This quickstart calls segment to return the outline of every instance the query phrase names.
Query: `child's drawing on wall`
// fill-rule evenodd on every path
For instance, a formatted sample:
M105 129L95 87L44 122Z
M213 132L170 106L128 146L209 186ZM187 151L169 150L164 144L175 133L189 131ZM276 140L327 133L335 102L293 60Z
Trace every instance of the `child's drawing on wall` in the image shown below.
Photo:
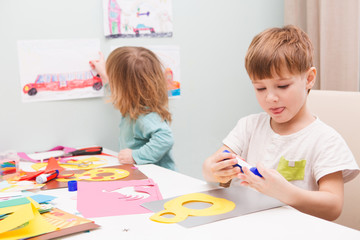
M162 63L164 67L164 72L166 80L167 78L168 84L168 96L171 97L178 97L181 95L180 76L180 51L178 46L170 45L153 46L155 45L151 46L144 46L154 52L158 57Z
M97 97L103 96L104 94L102 81L96 72L92 71L88 64L88 59L94 58L100 50L100 42L96 39L88 40L42 40L18 41L18 50L22 100L25 102L36 101L42 101L68 99L80 98Z
M171 0L103 0L104 22L104 33L106 37L172 37L172 9Z
M156 54L159 59L164 67L164 71L165 77L168 83L168 97L178 97L181 95L181 91L180 68L180 53L179 46L173 45L152 45L150 46L141 46L149 49ZM121 46L121 45L115 45L111 47L111 51Z

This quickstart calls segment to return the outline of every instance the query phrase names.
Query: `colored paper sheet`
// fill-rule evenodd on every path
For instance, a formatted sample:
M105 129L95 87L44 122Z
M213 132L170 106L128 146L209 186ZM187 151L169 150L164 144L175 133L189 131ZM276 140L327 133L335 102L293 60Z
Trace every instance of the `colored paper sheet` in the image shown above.
M37 202L39 203L43 203L51 201L57 197L55 197L50 195L36 194L38 195L33 195L29 197L31 198Z
M48 212L41 215L50 223L60 229L62 229L79 225L86 223L89 223L94 221L88 219L77 216L73 214L71 214L56 208L55 208Z
M20 181L16 183L12 184L9 184L9 183L5 181L0 183L0 192L8 193L11 192L17 192L25 190L29 190L38 189L45 185L43 184L36 184L35 182L31 181Z
M74 215L61 210L56 208L55 208L48 212L41 215L45 220L53 225L58 228L56 231L50 232L34 237L28 239L35 240L41 240L58 238L67 235L99 228L100 226L96 224L91 220Z
M100 217L121 215L146 213L151 212L140 205L146 202L153 201L162 199L158 186L150 179L146 179L144 180L120 181L96 182L78 182L77 203L77 210L85 217Z
M56 227L46 221L40 214L37 209L33 200L29 200L28 203L15 206L6 207L0 208L0 214L11 214L3 220L0 221L0 239L4 240L17 239L22 239L53 231L57 229ZM16 202L21 201L18 199L16 199ZM25 200L20 200L24 202Z
M119 165L107 167L103 167L106 168L114 168L123 169L129 172L131 174L130 175L124 178L120 179L121 181L124 180L124 181L133 180L147 179L147 176L143 174L140 170L134 167L134 165L130 164L125 164L123 165ZM62 182L54 180L46 183L47 184L40 189L45 190L61 188L67 188L68 186L67 182ZM66 170L61 173L62 175L77 174L81 174L88 170ZM68 178L68 180L73 180L72 178ZM84 180L82 181L86 181L88 180Z
M29 238L26 240L42 240L53 239L68 235L81 232L85 232L87 231L96 229L100 227L100 226L92 222L88 222L90 223L86 223L79 225L75 225L77 226L70 227L47 233L34 237Z
M232 211L222 214L211 216L189 216L184 220L177 223L178 224L185 227L192 227L214 222L220 220L239 216L251 213L269 209L285 205L276 199L272 198L247 187L231 187L229 188L224 188L206 191L201 192L214 197L226 199L235 203L235 207ZM156 213L164 210L164 204L169 201L176 198L163 199L159 201L149 202L142 204L142 206ZM193 208L204 209L204 205L190 205L184 204L183 207ZM209 207L205 202L205 207Z

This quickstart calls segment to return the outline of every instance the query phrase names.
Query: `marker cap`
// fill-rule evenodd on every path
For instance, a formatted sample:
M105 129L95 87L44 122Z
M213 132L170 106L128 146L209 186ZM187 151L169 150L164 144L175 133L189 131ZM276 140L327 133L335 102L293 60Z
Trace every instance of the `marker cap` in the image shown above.
M38 184L42 184L46 182L47 182L47 176L44 174L37 176L36 179L36 183Z
M71 181L69 181L68 184L68 191L77 191L77 181L73 180Z

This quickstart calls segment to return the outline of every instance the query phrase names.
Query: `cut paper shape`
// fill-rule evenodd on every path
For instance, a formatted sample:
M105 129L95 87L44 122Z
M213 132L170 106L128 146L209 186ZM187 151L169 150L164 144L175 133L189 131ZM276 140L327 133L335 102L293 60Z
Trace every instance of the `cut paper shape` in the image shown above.
M57 146L49 150L41 152L37 152L32 154L27 154L24 152L19 152L17 153L21 160L23 160L33 162L40 162L39 158L40 159L47 159L71 152L76 150L77 149L73 148L62 146Z
M115 190L109 192L105 190L102 191L104 192L111 193L111 192L115 193L114 192L121 194L122 196L118 198L125 199L126 201L130 201L135 200L148 198L151 195L143 191L136 191L136 187L132 186L128 186L130 187L125 187ZM145 188L146 188L146 186L142 186Z
M24 180L35 180L36 177L44 173L50 173L55 171L59 171L57 172L60 173L64 170L64 168L60 166L55 158L51 157L48 162L47 166L46 166L45 170L42 170L34 172L30 172L20 171L20 175L21 175L19 180L21 181Z
M70 178L59 178L55 180L60 181L69 181L74 180L81 181L79 180L96 181L111 181L127 177L130 173L127 171L122 169L112 168L96 168L98 169L93 169L85 172L81 174L75 174Z
M105 165L107 162L107 160L102 158L95 157L91 157L89 158L74 160L76 159L70 159L65 162L60 162L59 165L64 168L69 169L67 168L76 169L82 169L86 170L96 168ZM30 166L35 170L38 171L43 168L47 166L47 163L35 163Z
M57 146L49 150L28 154L24 152L18 152L17 154L20 158L20 159L24 161L28 161L36 163L42 162L41 160L43 160L43 162L46 162L52 157L56 157L59 161L60 162L65 162L69 160L69 156L62 156L74 151L79 150L79 149L68 147L61 146ZM102 152L101 153L96 155L101 155L114 157L117 158L117 156L116 156ZM72 155L70 158L73 157Z
M130 164L126 164L122 165L118 165L105 167L102 168L115 168L125 170L129 172L128 176L124 178L118 179L117 180L123 181L134 180L147 179L147 176L144 174L138 169L133 169L134 165ZM41 190L45 190L63 188L68 188L68 181L50 181L46 183L46 185L41 188ZM63 176L67 176L72 174L72 176L75 174L82 174L86 172L88 170L65 170L62 174ZM82 181L88 181L88 180L83 179ZM74 180L70 178L69 178L68 180ZM91 180L88 182L92 182L92 180ZM0 184L1 186L1 181Z
M238 186L233 186L229 188L222 188L206 191L200 192L208 195L219 198L223 198L235 203L235 208L231 211L222 214L207 216L189 216L184 220L176 223L184 227L193 227L229 218L236 217L247 214L265 210L277 207L284 206L284 204L278 200L274 198L267 196L252 189L248 187ZM164 210L164 204L174 198L164 199L164 200L149 202L142 204L142 206L156 213ZM199 206L201 203L199 201ZM208 205L208 203L204 205Z
M140 205L144 203L163 199L158 187L152 179L145 179L143 180L122 181L100 182L78 182L77 203L77 210L85 217L99 217L135 214L149 213L149 210ZM134 194L130 187L137 193Z
M23 197L23 193L20 191L5 193L0 191L0 202L2 201L6 201L14 198ZM2 189L2 187L0 186L0 189ZM3 184L0 184L1 185Z
M13 239L22 239L53 231L57 229L56 227L46 221L40 214L37 209L38 204L34 200L22 198L23 199L18 199L2 202L0 208L0 214L10 214L6 218L0 221L0 239L4 240Z
M193 193L178 197L167 202L164 205L165 210L156 213L150 217L151 220L162 223L174 223L179 222L185 220L189 216L208 216L221 214L232 211L235 207L235 203L226 199L222 198L218 198L202 193ZM212 206L202 209L190 209L183 205L191 202L199 202L210 203ZM163 215L170 215L174 217L163 217Z
M68 213L54 207L51 211L43 214L42 215L48 222L60 229L71 227L86 223L92 222L94 221L84 218Z
M88 222L90 223L85 223L71 227L63 228L56 231L51 232L36 236L35 237L27 238L27 240L41 240L56 239L60 239L60 237L61 237L72 234L82 232L88 232L88 231L96 229L100 227L100 225L98 225L93 222Z
M46 184L38 184L32 181L18 181L20 182L11 183L11 184L4 182L5 185L6 183L6 187L1 188L0 191L1 192L16 192L25 190L29 190L38 189L44 186ZM0 185L1 187L3 184Z
M57 197L49 195L38 194L34 195L33 195L29 197L38 203L46 203L51 201L55 199L56 197L57 199Z

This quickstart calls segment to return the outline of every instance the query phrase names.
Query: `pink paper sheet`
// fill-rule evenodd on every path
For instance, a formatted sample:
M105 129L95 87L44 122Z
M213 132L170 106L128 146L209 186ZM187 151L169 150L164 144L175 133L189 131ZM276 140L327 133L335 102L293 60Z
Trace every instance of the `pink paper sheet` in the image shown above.
M156 183L151 179L146 179L142 180L120 181L92 182L88 182L78 181L77 204L77 210L86 218L111 216L148 213L152 212L140 205L144 203L153 201L162 200L162 196ZM126 194L130 192L134 194Z

